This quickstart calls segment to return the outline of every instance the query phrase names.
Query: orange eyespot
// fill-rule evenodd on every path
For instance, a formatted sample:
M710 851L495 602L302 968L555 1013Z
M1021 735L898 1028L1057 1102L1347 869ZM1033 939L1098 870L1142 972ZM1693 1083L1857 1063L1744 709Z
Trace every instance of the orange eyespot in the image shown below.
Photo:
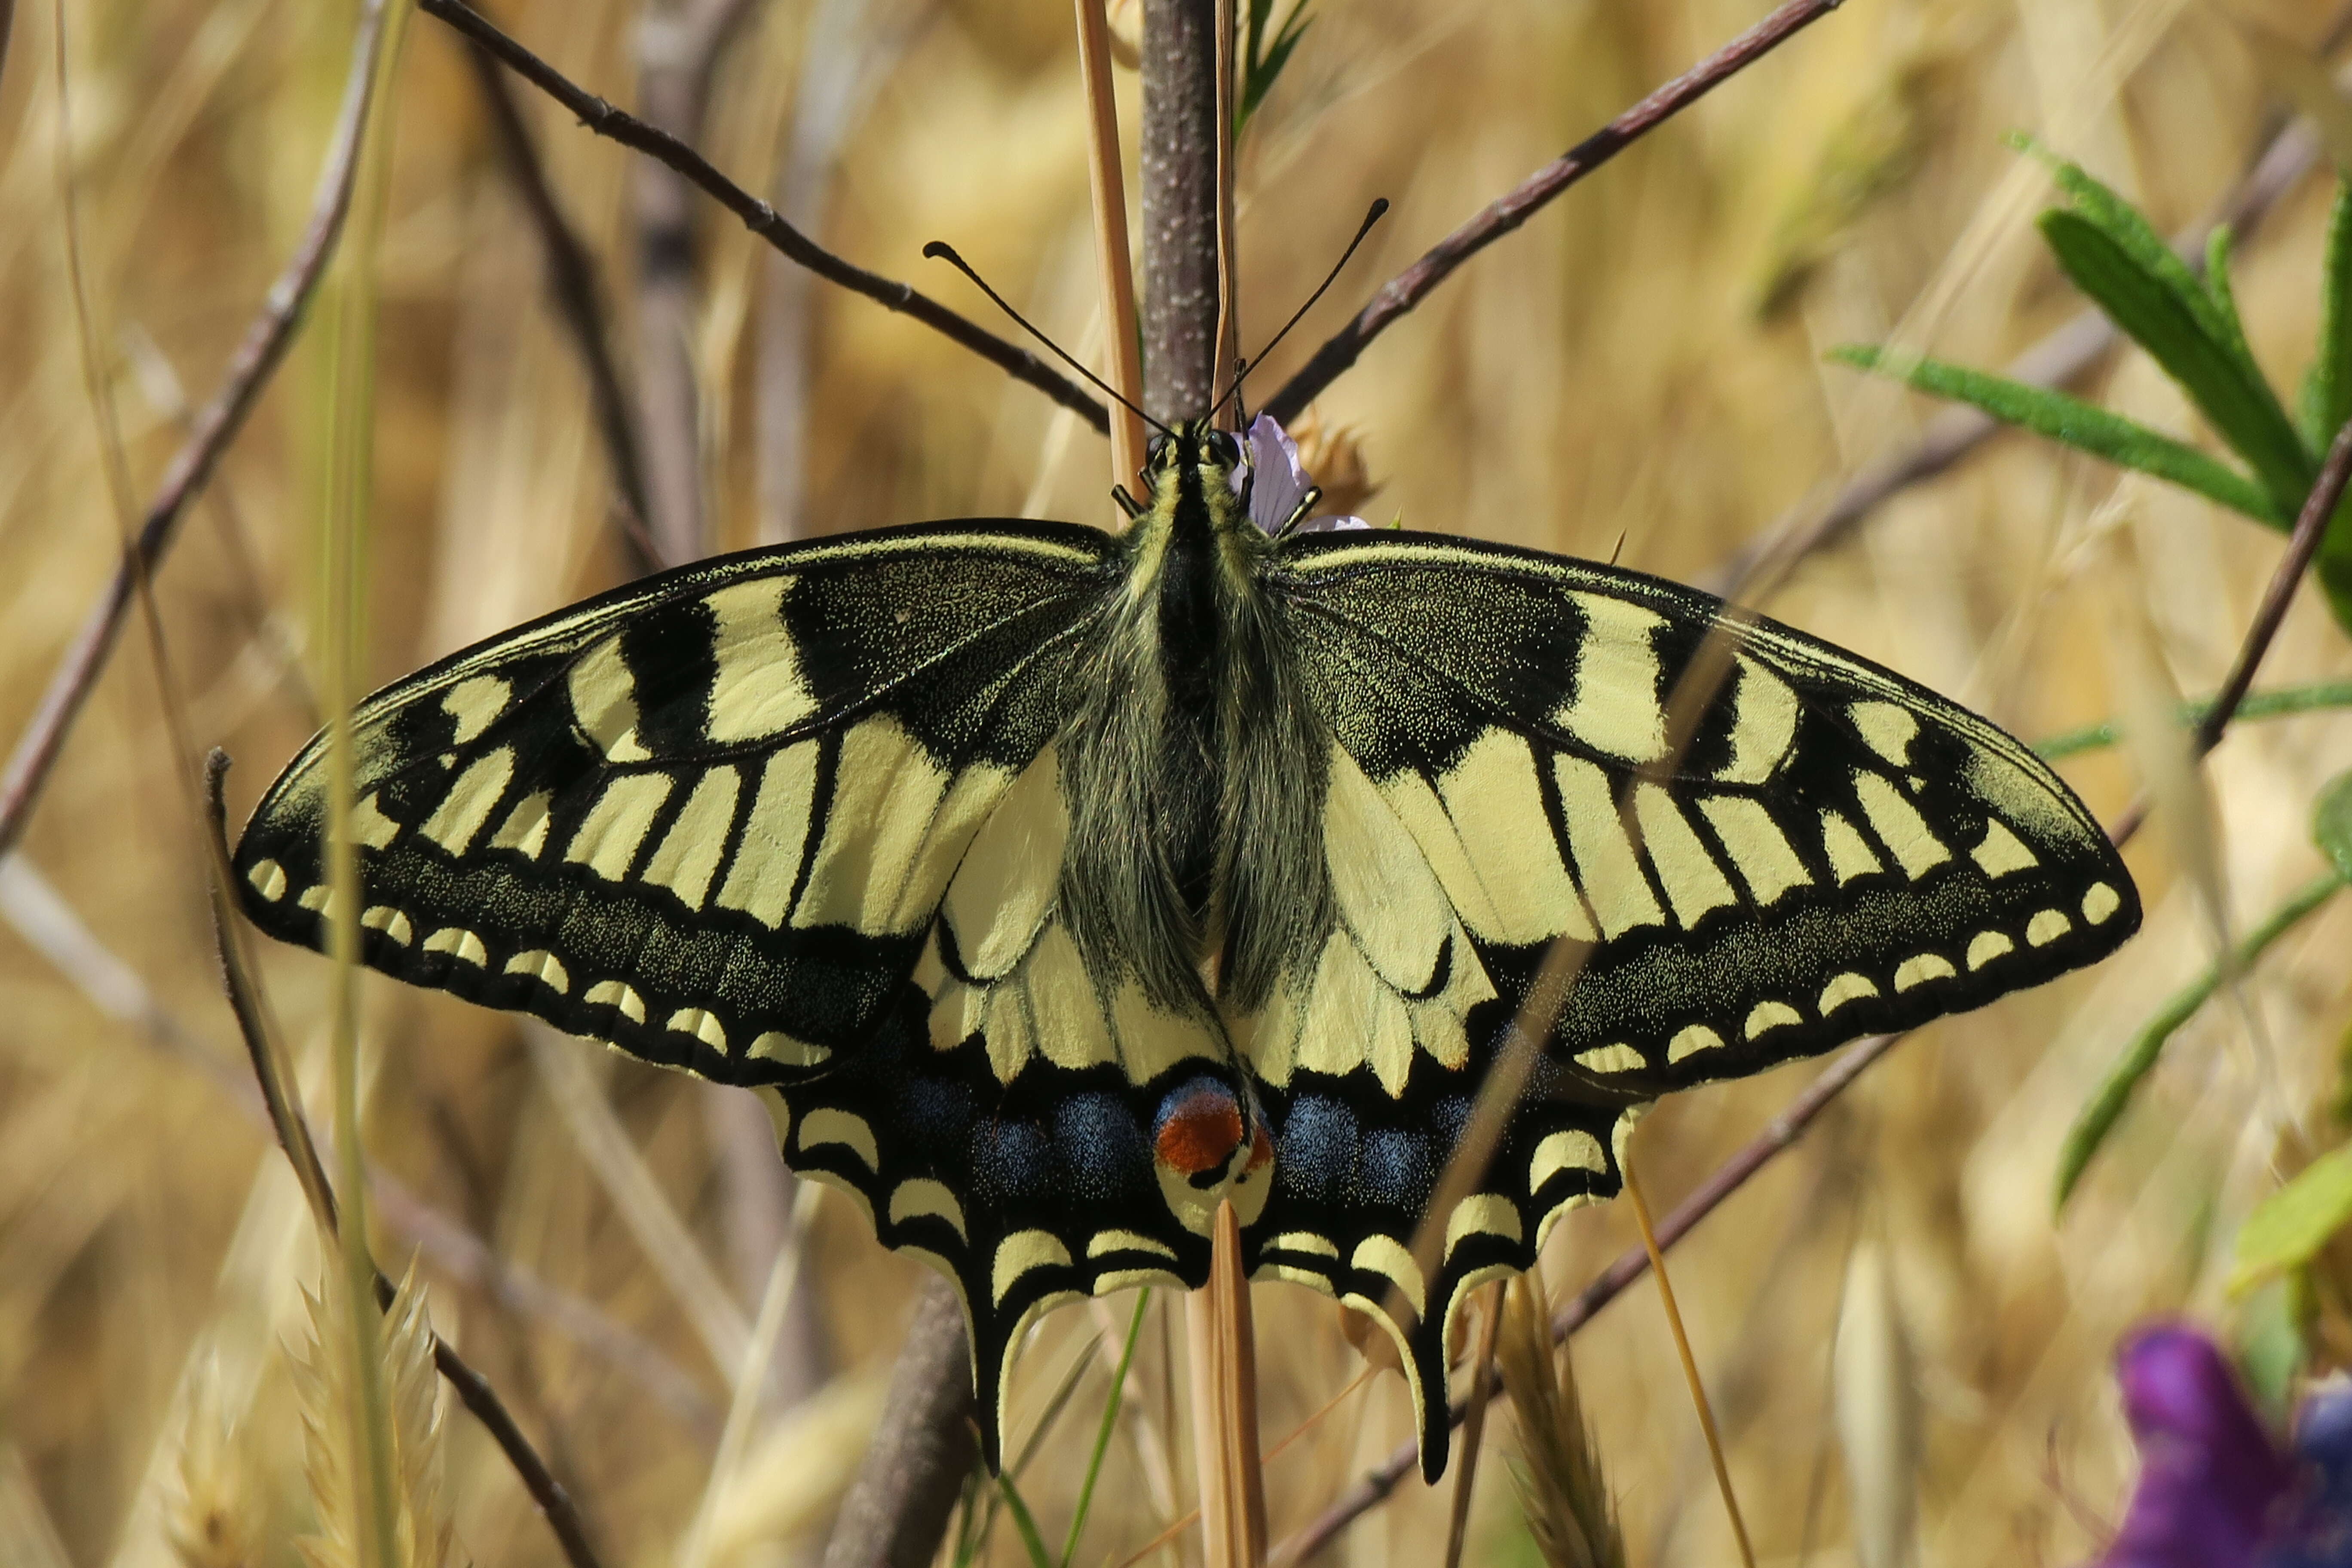
M1241 1108L1230 1090L1212 1080L1196 1080L1171 1093L1162 1105L1154 1135L1155 1157L1160 1164L1188 1178L1220 1170L1226 1165L1243 1140Z

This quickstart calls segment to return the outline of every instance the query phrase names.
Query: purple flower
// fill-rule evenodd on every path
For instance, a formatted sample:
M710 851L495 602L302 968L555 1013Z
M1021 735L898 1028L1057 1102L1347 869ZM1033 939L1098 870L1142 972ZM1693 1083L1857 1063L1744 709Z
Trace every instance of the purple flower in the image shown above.
M2293 1453L2283 1450L2251 1406L2227 1362L2209 1337L2185 1325L2159 1325L2134 1334L2118 1352L2118 1379L2126 1415L2141 1454L2142 1470L2118 1533L2096 1568L2352 1568L2352 1384L2324 1387L2305 1402Z
M1281 531L1297 511L1312 482L1300 464L1297 444L1270 416L1261 413L1252 424L1245 438L1244 465L1234 470L1230 479L1238 494L1247 480L1249 517L1261 530L1271 535ZM1324 516L1300 522L1297 532L1370 528L1361 518Z

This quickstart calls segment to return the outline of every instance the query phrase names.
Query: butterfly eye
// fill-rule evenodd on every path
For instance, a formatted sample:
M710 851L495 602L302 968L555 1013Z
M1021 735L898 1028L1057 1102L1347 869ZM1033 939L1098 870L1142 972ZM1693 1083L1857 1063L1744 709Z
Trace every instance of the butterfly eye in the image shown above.
M1170 437L1165 435L1157 435L1152 437L1147 446L1146 458L1148 466L1157 467L1165 459L1170 443Z
M1222 431L1211 432L1207 445L1209 457L1218 464L1228 468L1237 467L1241 461L1241 452L1238 443L1230 434Z

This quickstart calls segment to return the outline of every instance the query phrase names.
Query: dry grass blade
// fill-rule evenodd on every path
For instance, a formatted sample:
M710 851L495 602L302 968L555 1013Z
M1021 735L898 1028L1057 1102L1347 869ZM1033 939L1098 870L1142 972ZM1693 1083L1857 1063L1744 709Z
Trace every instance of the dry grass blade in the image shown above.
M1717 1423L1696 1364L1645 1200L1634 1172L1629 1151L1624 1162L1624 1190L1638 1225L1690 1397L1698 1418L1714 1475L1745 1568L1755 1568L1755 1553L1728 1471Z
M395 1527L394 1554L386 1568L442 1568L453 1562L455 1536L443 1498L443 1426L434 1369L435 1338L425 1313L424 1291L411 1273L394 1293L389 1309L365 1327L381 1322L380 1337L360 1350L379 1359L391 1406L395 1475L392 1503ZM341 1291L332 1288L310 1296L310 1342L291 1363L302 1422L305 1477L319 1532L297 1542L309 1568L357 1568L369 1561L352 1530L359 1458L352 1451L352 1407L358 1396L342 1343L354 1332Z
M1088 111L1088 168L1108 361L1106 379L1129 404L1140 407L1143 387L1119 137L1110 70L1110 43L1103 0L1076 0L1079 55ZM1143 420L1132 406L1109 410L1114 484L1129 484L1142 467L1145 447Z
M269 1500L265 1478L255 1460L249 1437L233 1419L223 1402L217 1360L206 1360L194 1373L172 1491L165 1501L164 1531L184 1568L249 1568L264 1556Z
M1257 1428L1256 1359L1247 1280L1242 1270L1239 1221L1230 1203L1221 1204L1213 1224L1212 1276L1208 1287L1187 1297L1187 1321L1192 1363L1194 1433L1205 1562L1210 1568L1261 1568L1267 1559L1265 1500Z
M1459 1568L1465 1546L1492 1384L1488 1372L1495 1356L1504 1302L1505 1282L1498 1281L1482 1290L1478 1301L1480 1319L1475 1351L1472 1358L1462 1448L1454 1462L1453 1500L1445 1556L1446 1568Z
M1857 1242L1850 1260L1834 1344L1834 1415L1850 1487L1855 1556L1862 1568L1905 1568L1916 1560L1916 1523L1922 1429L1912 1348L1895 1294L1890 1261L1884 1247L1867 1237Z
M604 1099L578 1045L541 1024L526 1024L522 1033L537 1073L580 1150L641 1248L689 1317L714 1364L731 1378L743 1362L752 1328Z
M1502 1389L1511 1401L1520 1443L1511 1468L1529 1530L1549 1568L1623 1568L1627 1558L1595 1443L1582 1409L1569 1349L1554 1348L1539 1271L1531 1271L1507 1282L1496 1354Z

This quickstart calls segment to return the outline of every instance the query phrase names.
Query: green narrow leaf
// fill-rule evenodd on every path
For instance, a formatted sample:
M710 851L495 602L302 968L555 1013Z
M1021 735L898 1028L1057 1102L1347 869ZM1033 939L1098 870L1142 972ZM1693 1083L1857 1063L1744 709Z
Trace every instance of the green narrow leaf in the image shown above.
M2308 1356L2305 1333L2310 1301L2301 1276L2290 1275L2253 1292L2239 1308L2236 1358L2260 1406L2283 1426L2294 1405L2297 1382Z
M2317 710L2352 707L2352 681L2326 681L2249 694L2241 703L2234 717L2236 721L2280 717ZM2115 721L2106 721L2064 731L2034 743L2032 750L2045 761L2053 761L2116 744L2122 732ZM2214 705L2210 697L2182 702L2176 710L2176 721L2185 731L2201 722Z
M2185 390L2223 439L2256 471L2281 517L2292 518L2315 477L2315 464L2269 385L2230 342L2231 328L2200 286L2185 295L2168 279L2152 274L2108 233L2074 210L2052 209L2039 222L2046 241L2071 279Z
M2231 268L2233 237L2227 225L2216 225L2207 236L2205 289L2227 331L2226 342L2249 366L2254 362L2234 297Z
M2338 774L2321 793L2315 810L2313 832L2314 840L2334 864L2340 878L2352 885L2352 771Z
M2352 418L2352 182L2339 179L2327 232L2324 254L2320 330L2315 354L2304 384L2299 405L2306 447L2322 452L2347 418Z
M2184 304L2195 319L2200 331L2216 344L2233 349L2242 360L2242 369L2254 381L2262 380L2234 320L2234 308L2225 303L2227 286L2225 275L2219 295L2200 279L2174 248L2135 205L2080 165L2063 159L2027 138L2020 145L2050 167L2054 182L2070 201L2072 211L2117 247L2137 271ZM2227 240L2222 241L2225 273ZM2208 260L2212 261L2212 247L2209 241Z
M1296 0L1268 41L1265 33L1273 13L1273 0L1252 0L1246 17L1242 60L1242 89L1234 107L1234 135L1238 137L1273 89L1312 20L1306 14L1306 0Z
M1047 1552L1034 1516L1022 1496L1012 1475L1008 1472L998 1477L998 1486L1007 1510L1011 1513L1033 1568L1055 1568L1053 1560Z
M1151 1292L1148 1286L1138 1292L1138 1299L1123 1344L1061 1557L1061 1568L1071 1568L1121 1405L1125 1383L1135 1354Z
M2332 868L2294 891L2282 905L2242 940L2224 964L2213 963L2165 1003L2121 1055L2078 1116L2062 1147L2053 1195L2053 1209L2061 1211L2090 1163L2158 1059L2167 1042L2218 989L2225 973L2241 974L2249 970L2261 953L2345 887L2345 879Z
M1832 351L1832 357L1859 368L1901 379L1916 390L1969 404L2000 421L2031 430L2119 466L2152 474L2272 527L2284 526L2273 498L2262 486L2212 457L2126 418L2055 390L2028 385L2000 376L1937 360L1899 358L1870 346L1847 346Z
M2352 1145L2324 1154L2256 1207L2239 1230L2233 1250L2233 1267L2226 1289L2234 1293L2279 1272L2305 1266L2352 1217Z
M2352 500L2347 500L2331 521L2315 563L2315 574L2338 626L2352 634Z

